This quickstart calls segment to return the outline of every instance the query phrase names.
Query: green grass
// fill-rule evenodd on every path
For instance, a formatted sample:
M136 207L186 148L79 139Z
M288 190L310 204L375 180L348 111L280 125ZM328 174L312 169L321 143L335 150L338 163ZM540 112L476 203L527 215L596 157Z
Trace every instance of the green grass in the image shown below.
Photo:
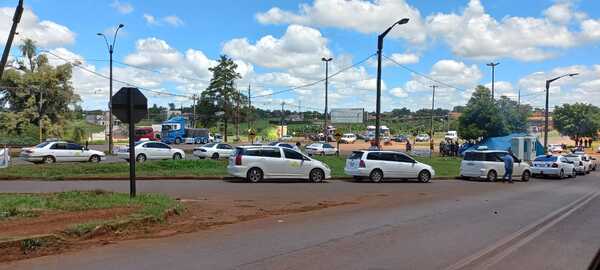
M13 166L0 170L0 177L25 177L38 179L59 180L68 177L87 177L91 176L98 177L117 177L121 176L125 177L129 175L129 163L119 162L121 163L78 163L62 164L40 165L27 165ZM211 160L165 160L161 161L149 161L145 163L136 165L136 176L222 176L227 175L226 167L228 162L224 160L217 161Z
M460 165L461 159L457 158L443 157L433 157L431 159L424 157L414 157L418 161L432 166L436 172L436 176L441 177L449 177L458 176L460 172ZM326 156L315 156L314 158L323 162L329 165L332 171L332 177L340 177L347 176L344 172L345 161L345 157Z
M9 217L20 216L35 216L42 211L82 211L94 209L105 209L119 207L135 207L136 209L130 216L130 218L144 218L149 217L158 220L163 220L165 210L173 208L177 209L181 207L176 201L165 195L159 194L140 194L133 199L129 198L129 194L121 193L116 193L99 190L91 191L72 191L56 193L36 194L0 194L0 219Z

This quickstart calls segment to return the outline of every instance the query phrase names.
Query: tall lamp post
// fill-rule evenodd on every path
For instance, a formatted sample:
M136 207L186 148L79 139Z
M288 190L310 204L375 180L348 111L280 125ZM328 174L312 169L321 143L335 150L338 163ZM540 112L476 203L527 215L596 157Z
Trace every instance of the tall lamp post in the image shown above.
M381 79L382 57L383 41L386 35L391 31L394 26L399 25L405 24L409 22L409 18L403 18L392 25L388 28L382 33L378 36L377 51L378 62L377 71L377 85L376 108L376 121L375 140L378 146L380 141L380 122L381 100Z
M328 114L328 63L334 59L330 57L328 58L323 57L321 60L325 62L325 101L324 120L323 133L325 137L325 141L327 141L329 137L327 126Z
M494 62L486 64L486 65L491 67L492 69L492 85L491 94L492 100L494 100L495 86L495 67L501 63L492 63Z
M544 152L547 153L548 151L548 139L549 117L549 94L550 84L555 81L562 78L567 76L572 77L578 75L578 73L569 73L571 74L566 74L546 81L546 92L545 109L545 113L544 118L545 118L544 139Z
M98 36L102 36L106 43L109 53L110 72L109 87L109 104L108 102L109 110L109 132L108 136L109 146L109 153L112 154L113 152L113 129L112 110L112 106L111 102L113 90L113 52L117 34L120 29L124 27L124 24L119 24L117 28L114 33L112 43L109 44L107 37L102 33L97 33Z

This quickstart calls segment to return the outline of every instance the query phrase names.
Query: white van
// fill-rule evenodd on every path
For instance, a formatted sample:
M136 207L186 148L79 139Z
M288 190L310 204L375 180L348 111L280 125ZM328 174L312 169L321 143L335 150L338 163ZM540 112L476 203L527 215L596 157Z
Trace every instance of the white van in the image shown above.
M474 151L470 151L466 152L464 158L461 163L460 172L460 176L463 178L476 178L485 179L491 182L497 181L500 176L500 178L505 174L504 164L502 157L507 154L507 151L495 150L478 150ZM520 178L524 182L529 181L531 174L531 170L529 164L512 155L514 160L513 171L513 178Z

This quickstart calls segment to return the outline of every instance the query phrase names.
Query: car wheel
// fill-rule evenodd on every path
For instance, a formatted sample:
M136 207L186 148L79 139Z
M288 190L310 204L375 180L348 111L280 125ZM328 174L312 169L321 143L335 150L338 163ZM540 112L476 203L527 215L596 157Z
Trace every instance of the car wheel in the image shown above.
M93 162L97 163L101 161L101 158L97 155L92 155L89 160L89 162Z
M325 154L325 152L323 151L319 154L322 156L326 155Z
M576 178L577 176L577 174L575 170L573 170L572 173L572 178Z
M323 181L325 177L324 172L320 169L312 169L309 174L309 178L312 182L317 183L321 182Z
M179 138L176 138L174 142L175 144L179 144L183 141Z
M382 182L383 180L383 172L379 169L375 169L370 173L370 177L369 177L372 182L377 183Z
M524 171L521 177L521 180L524 182L528 182L530 179L530 175L531 175L529 171Z
M263 178L263 173L261 169L257 168L251 168L247 173L247 179L249 182L256 183L262 180Z
M496 171L492 170L490 170L487 175L487 181L492 182L498 181L497 180L497 175Z
M217 153L213 153L213 156L212 154L211 159L216 160L220 159L219 158L219 154Z
M426 170L423 170L419 173L418 178L418 179L420 182L427 183L431 181L431 176L430 172Z
M182 155L179 153L175 153L173 156L173 160L180 160L182 159Z
M146 161L147 158L146 155L142 154L139 154L136 158L136 162L142 163Z
M565 175L564 170L561 170L559 174L559 179L564 179L565 177Z
M52 156L45 156L42 160L43 163L47 164L51 164L56 162L56 159Z

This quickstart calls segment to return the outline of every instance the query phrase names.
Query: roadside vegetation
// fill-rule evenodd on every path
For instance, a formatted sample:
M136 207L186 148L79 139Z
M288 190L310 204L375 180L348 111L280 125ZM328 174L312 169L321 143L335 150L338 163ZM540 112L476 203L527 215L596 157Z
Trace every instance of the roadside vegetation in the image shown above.
M40 165L28 165L12 166L6 169L0 170L0 178L9 179L16 179L21 178L41 180L56 180L71 179L79 177L83 178L122 177L127 177L129 174L129 167L128 163L123 162L119 163L78 163L62 164ZM227 160L221 160L217 161L213 160L165 160L161 161L149 161L136 166L136 176L177 177L202 176L227 176ZM417 161L432 165L436 172L437 176L446 177L458 176L459 172L460 159L456 158L434 157L432 159L420 157L416 157ZM333 177L345 177L344 169L345 163L345 157L317 156L315 158L328 164L331 168Z

